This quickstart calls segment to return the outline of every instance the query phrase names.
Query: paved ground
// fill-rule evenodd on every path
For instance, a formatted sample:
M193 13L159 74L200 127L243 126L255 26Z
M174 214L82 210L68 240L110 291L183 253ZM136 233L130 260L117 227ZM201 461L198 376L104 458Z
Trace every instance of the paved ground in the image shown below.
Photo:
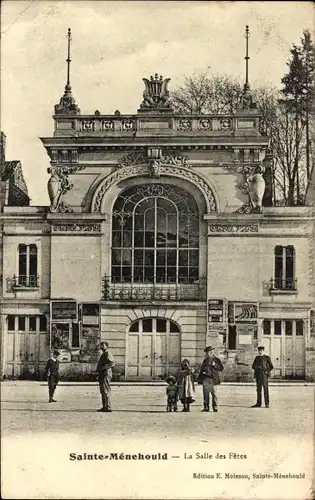
M194 455L196 451L229 456L229 452L247 455L247 460L225 460L225 472L228 465L234 473L246 467L259 473L280 468L282 472L309 472L313 453L314 386L295 385L270 387L271 407L258 409L249 408L255 401L255 386L220 386L218 390L219 398L219 413L202 413L202 395L200 385L196 391L196 403L192 405L190 413L165 413L165 386L130 386L122 385L113 387L113 414L96 413L101 404L97 385L64 383L59 385L56 394L57 404L47 403L47 385L41 382L4 382L1 389L2 409L1 421L3 442L2 457L7 470L6 478L11 477L23 470L27 472L18 479L28 478L23 487L23 497L19 489L20 482L5 498L107 498L93 488L113 488L112 482L109 486L103 475L96 478L91 491L85 483L80 484L83 464L76 468L69 461L69 453L103 453L106 447L107 452L167 452L171 456L180 456L181 474L186 474L177 492L180 498L211 498L203 480L198 483L198 490L190 483L183 487L192 475L191 465L184 458L184 453ZM143 486L142 470L149 475L151 485L157 482L160 494L155 494L145 489L144 498L168 498L166 489L161 486L161 477L144 468L130 469L136 465L128 465L131 476L129 494L138 498L137 493ZM275 483L261 483L253 498L279 498L299 500L308 498L297 495L302 486L308 488L307 484L294 482L278 497L271 488ZM64 472L69 479L75 473L75 488L72 479L69 487L54 483L53 477L61 477ZM228 492L216 482L213 490L219 498L229 498ZM108 497L123 498L126 492L116 487ZM240 487L232 498L252 498ZM203 468L194 464L194 472L209 472L205 462L201 460ZM117 475L117 480L121 485L121 478L112 463L106 469ZM56 455L56 450L63 452L51 466L48 458ZM93 465L94 474L99 465ZM173 490L172 497L177 498Z
M222 386L218 387L219 403L219 414L202 414L202 393L200 385L196 389L196 403L191 406L191 413L166 414L165 409L165 388L160 386L113 386L113 414L98 414L94 411L100 407L100 399L97 385L73 385L66 383L58 386L55 396L58 402L54 404L47 403L47 387L45 383L6 382L2 384L1 394L2 404L2 431L4 435L26 431L39 432L43 431L60 432L60 426L81 433L98 433L103 427L105 419L111 430L111 434L139 434L139 425L142 435L153 431L156 436L181 436L183 429L189 431L193 428L193 437L204 436L205 429L211 425L211 431L221 432L224 428L225 435L257 435L285 433L291 433L311 436L313 425L313 408L314 386L278 386L270 388L271 408L251 409L250 407L255 401L255 386Z

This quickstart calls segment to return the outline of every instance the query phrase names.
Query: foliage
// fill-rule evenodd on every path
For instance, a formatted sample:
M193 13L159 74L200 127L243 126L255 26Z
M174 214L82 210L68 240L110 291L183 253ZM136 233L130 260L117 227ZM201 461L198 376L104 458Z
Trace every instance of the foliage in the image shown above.
M253 88L251 92L261 112L260 129L261 133L270 137L270 150L272 159L274 176L273 196L275 204L293 205L302 203L312 170L315 166L315 111L314 107L315 87L315 50L309 31L305 30L299 46L293 45L290 51L290 58L288 62L288 73L280 80L283 85L282 91L269 87L261 87ZM235 112L239 106L243 90L242 85L236 80L226 75L210 75L202 73L186 77L184 83L171 93L172 102L176 113L203 114L227 114Z
M242 93L242 88L239 82L230 78L226 75L216 75L211 77L204 73L185 78L184 84L171 92L172 103L176 113L180 113L201 114L232 113L236 108L240 100Z

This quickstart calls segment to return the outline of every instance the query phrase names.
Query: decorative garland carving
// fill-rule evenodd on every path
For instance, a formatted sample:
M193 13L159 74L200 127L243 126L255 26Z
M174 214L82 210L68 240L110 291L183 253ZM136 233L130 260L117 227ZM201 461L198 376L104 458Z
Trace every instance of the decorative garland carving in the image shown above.
M143 175L152 175L151 170L149 165L134 165L120 168L105 178L97 189L94 195L91 208L92 212L100 212L103 197L106 191L114 184L130 176ZM159 167L159 175L172 175L176 174L177 176L188 180L195 184L202 192L205 198L207 205L207 211L212 212L217 211L216 201L211 188L207 182L197 173L179 164L175 170L172 165L161 164Z
M165 165L178 166L182 166L187 168L191 168L187 158L183 156L169 155L165 155L167 156L163 156L158 160L155 161L161 166Z
M124 156L123 156L117 165L116 168L122 168L128 166L141 164L149 162L147 158L144 154L140 152L133 152L129 154Z
M101 224L78 224L75 223L71 224L53 224L52 229L54 230L52 231L67 232L100 232L101 230Z
M173 154L171 155L165 155L160 158L153 161L151 165L151 170L157 171L160 166L164 165L181 166L185 167L190 168L191 166L188 161L187 157L182 156ZM137 153L133 152L121 158L121 159L115 168L120 168L128 166L143 164L146 166L150 160L150 159L146 157L143 153Z
M209 224L209 232L212 233L223 233L227 232L238 233L249 233L258 232L259 228L258 224L240 225L215 224L211 224L210 226Z

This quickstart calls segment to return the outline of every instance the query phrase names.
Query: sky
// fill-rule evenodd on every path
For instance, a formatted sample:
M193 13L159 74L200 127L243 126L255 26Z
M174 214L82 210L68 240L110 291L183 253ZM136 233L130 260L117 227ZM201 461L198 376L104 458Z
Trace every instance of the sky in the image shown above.
M39 138L53 136L53 108L63 94L66 80L67 29L72 28L71 79L73 94L83 114L93 114L96 108L106 115L118 109L123 113L135 113L142 100L143 84L142 79L156 72L170 78L169 90L183 83L185 77L204 72L211 74L226 74L244 81L245 24L250 25L250 54L249 78L253 85L281 86L281 79L287 69L286 63L293 43L299 44L304 28L314 32L314 6L312 2L206 1L160 1L28 0L3 0L1 8L1 64L2 68L1 103L1 130L7 135L6 160L21 160L32 205L49 205L47 189L49 158Z

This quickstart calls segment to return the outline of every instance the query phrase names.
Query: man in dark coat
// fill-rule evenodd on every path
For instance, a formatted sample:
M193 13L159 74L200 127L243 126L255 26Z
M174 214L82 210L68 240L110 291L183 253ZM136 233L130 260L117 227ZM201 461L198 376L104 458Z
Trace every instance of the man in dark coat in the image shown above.
M53 396L57 386L60 379L59 368L59 362L58 358L60 354L59 350L54 350L52 355L50 358L47 362L45 369L46 374L48 382L49 398L49 403L52 403L57 401L53 399Z
M206 356L201 366L200 371L198 378L198 382L203 384L203 389L204 409L201 411L209 412L210 406L210 393L212 398L212 407L214 412L218 412L217 405L217 399L216 388L215 386L220 384L219 372L223 371L223 367L222 363L220 359L214 355L214 347L209 346L204 349Z
M96 371L97 371L98 375L99 386L102 399L102 408L96 411L101 412L111 412L111 389L110 384L112 377L112 369L115 365L114 359L112 354L108 350L108 343L103 341L100 344L100 349L103 351L99 359Z
M258 350L258 356L255 357L252 367L254 371L254 377L256 381L257 400L256 404L251 407L256 408L261 407L262 403L262 387L264 391L264 399L266 408L269 408L269 394L268 379L271 371L273 367L270 357L264 354L264 347L259 345Z

